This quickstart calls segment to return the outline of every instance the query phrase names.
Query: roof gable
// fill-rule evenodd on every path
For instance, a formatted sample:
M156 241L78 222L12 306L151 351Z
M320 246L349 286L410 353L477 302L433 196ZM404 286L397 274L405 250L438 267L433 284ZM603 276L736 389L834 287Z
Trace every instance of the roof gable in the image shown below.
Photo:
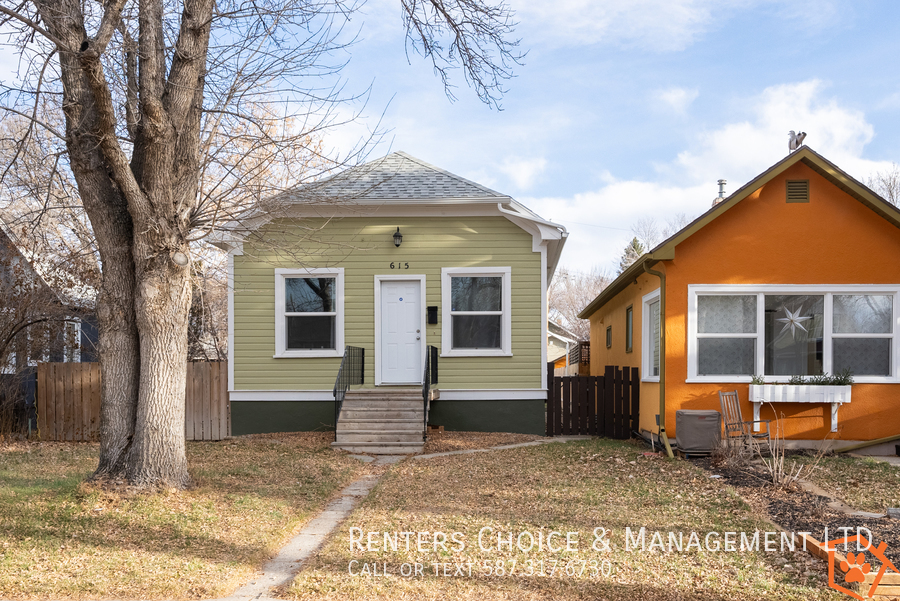
M640 258L620 275L586 307L578 314L580 318L586 319L629 285L640 274L657 262L674 259L677 246L752 195L758 190L796 165L801 162L836 187L880 216L896 227L900 228L900 209L892 205L866 186L808 147L804 146L789 155L756 177L720 203L714 206Z
M398 151L381 158L356 166L311 186L316 187L316 194L355 199L386 200L486 199L508 199L508 196L429 164L402 151Z

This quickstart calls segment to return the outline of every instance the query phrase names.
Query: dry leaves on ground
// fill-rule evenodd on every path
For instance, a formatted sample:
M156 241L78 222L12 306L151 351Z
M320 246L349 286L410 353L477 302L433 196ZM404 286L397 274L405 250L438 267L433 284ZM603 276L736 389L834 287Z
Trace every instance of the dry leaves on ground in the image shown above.
M709 600L780 599L839 599L816 574L785 569L793 554L696 550L662 552L657 548L626 549L626 527L636 536L642 526L649 546L654 533L682 533L686 542L693 531L703 537L710 532L750 532L771 529L750 507L702 471L685 462L645 455L640 446L604 440L592 440L403 462L395 466L313 560L306 565L284 596L297 600L364 599L705 599ZM605 528L610 550L593 548L597 528ZM557 546L572 531L571 549ZM531 541L544 540L544 546L523 550ZM417 564L422 566L421 574L403 575ZM563 533L554 536L552 549L546 545L551 532Z
M0 448L0 599L208 598L226 596L246 580L341 487L370 467L330 449L333 433L312 433L241 437L220 442L187 443L189 466L196 487L183 492L165 491L138 494L123 485L96 485L82 483L96 465L98 445L81 443L16 443Z

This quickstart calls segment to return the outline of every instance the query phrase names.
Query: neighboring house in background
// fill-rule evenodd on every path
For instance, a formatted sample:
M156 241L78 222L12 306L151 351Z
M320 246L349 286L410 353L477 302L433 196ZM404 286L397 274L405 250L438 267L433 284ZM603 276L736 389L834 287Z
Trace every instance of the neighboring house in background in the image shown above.
M589 375L589 366L582 363L582 353L590 342L579 340L577 334L554 322L549 321L547 337L548 353L548 362L554 364L555 375L559 376L570 375Z
M0 228L0 305L0 346L2 374L18 373L41 362L83 362L96 361L97 326L93 312L82 307L76 307L63 301L59 293L48 284L5 232Z
M799 445L813 445L830 436L847 441L867 441L900 434L900 211L808 147L800 148L636 261L578 315L591 321L592 370L609 364L641 367L641 430L657 434L656 417L663 403L662 421L669 439L674 441L676 409L719 410L718 391L738 390L744 419L752 419L751 376L764 376L767 382L784 382L794 375L811 375L852 370L855 379L850 400L836 411L836 432L832 433L831 406L820 402L778 402L777 407L785 436ZM776 419L772 408L764 404L762 419ZM765 394L783 394L783 386Z
M236 225L233 236L219 238L216 244L229 251L229 384L233 434L321 429L334 426L332 390L346 345L365 348L365 389L421 391L426 345L439 349L439 400L432 403L430 421L448 429L543 433L546 393L547 289L565 241L565 229L537 216L512 198L425 163L400 151L318 183L285 193L279 212L258 216L248 224Z
M5 232L0 227L0 427L5 435L12 432L28 433L36 428L35 400L35 368L39 362L83 362L96 361L97 330L92 313L63 303L57 291L53 290Z

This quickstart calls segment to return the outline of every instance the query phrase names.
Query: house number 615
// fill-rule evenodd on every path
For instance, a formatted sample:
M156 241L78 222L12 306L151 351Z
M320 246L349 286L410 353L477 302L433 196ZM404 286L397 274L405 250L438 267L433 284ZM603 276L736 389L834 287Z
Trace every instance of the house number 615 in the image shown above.
M409 263L407 262L391 262L390 264L390 268L393 269L409 269Z

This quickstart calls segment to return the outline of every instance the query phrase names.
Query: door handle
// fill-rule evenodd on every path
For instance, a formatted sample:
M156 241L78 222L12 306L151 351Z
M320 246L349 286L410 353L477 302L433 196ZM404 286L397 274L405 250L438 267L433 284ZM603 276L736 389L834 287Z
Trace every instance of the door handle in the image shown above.
M420 336L418 336L417 335L416 340L420 340Z

